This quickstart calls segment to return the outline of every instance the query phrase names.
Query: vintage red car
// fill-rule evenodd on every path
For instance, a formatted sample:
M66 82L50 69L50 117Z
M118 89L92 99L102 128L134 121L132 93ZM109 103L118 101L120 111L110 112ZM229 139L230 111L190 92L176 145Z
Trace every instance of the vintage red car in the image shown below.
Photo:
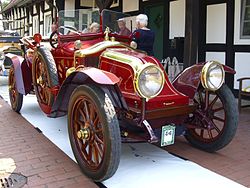
M25 37L21 40L24 45L25 56L9 55L12 60L13 65L10 71L9 80L9 92L12 109L17 112L21 111L23 96L35 92L39 105L44 113L53 118L68 115L68 126L69 136L73 152L78 163L83 172L95 181L102 181L111 177L116 171L119 165L121 149L121 141L146 141L152 143L159 142L162 147L174 143L175 136L183 134L193 146L209 152L214 152L226 146L233 138L237 129L238 115L234 97L231 91L224 83L225 72L229 74L235 74L234 70L215 61L199 63L187 68L176 77L171 83L159 60L137 49L130 47L132 36L122 36L118 34L117 20L121 18L126 20L127 25L132 31L133 19L127 15L109 10L103 10L100 17L98 11L86 10L65 11L59 12L58 29L50 35L50 46L43 45L41 34L36 34L31 38ZM100 24L100 30L95 33L90 33L86 28L90 22L96 22Z

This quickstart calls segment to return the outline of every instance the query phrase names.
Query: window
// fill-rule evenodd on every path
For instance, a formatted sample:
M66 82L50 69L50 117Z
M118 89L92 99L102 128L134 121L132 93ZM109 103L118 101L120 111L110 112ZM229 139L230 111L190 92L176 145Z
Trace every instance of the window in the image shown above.
M44 30L44 34L49 36L52 32L51 28L52 22L52 18L50 14L46 15L45 14L45 18L44 21L45 19Z
M239 38L246 39L250 39L250 0L242 0L241 3L242 1L241 14L241 26L240 30L241 28L240 34L241 32L241 37Z
M40 32L39 31L39 27L38 16L34 16L36 17L33 17L33 34Z
M111 7L115 7L119 6L119 0L113 0L113 5L112 3Z

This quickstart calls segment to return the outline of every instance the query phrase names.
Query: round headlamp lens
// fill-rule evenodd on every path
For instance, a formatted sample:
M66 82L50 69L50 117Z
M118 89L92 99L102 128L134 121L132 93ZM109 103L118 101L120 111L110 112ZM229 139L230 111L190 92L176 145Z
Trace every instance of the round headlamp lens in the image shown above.
M202 73L203 78L202 79L202 83L204 87L210 90L216 90L220 88L224 81L224 74L225 76L224 70L221 64L217 62L213 61L211 61L204 65Z
M157 95L161 92L163 85L164 81L164 77L162 72L157 66L153 65L145 68L140 72L138 79L138 88L139 92L143 97L147 98L151 98Z
M223 69L221 69L221 66L216 65L212 65L214 66L211 66L211 68L208 72L208 83L207 83L209 88L211 88L216 89L220 87L223 81Z

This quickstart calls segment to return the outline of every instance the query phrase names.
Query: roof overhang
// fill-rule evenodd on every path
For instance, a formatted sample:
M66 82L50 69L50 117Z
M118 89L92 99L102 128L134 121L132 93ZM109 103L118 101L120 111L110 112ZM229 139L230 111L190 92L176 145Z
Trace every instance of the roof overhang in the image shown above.
M24 5L30 2L32 2L32 0L11 0L9 4L4 7L1 12L5 12L10 9L14 7L19 7Z

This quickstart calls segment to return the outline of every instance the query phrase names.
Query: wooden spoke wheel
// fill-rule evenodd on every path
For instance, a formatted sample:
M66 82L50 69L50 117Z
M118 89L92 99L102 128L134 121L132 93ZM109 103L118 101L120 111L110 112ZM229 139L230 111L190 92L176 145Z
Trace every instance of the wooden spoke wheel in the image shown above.
M236 132L238 121L238 111L236 105L235 99L230 89L224 84L220 89L215 92L208 91L202 88L198 90L197 95L196 93L195 101L199 106L198 108L190 119L190 127L187 131L185 136L190 143L196 147L204 150L209 152L213 152L218 150L222 148L228 144L233 138Z
M84 173L95 181L103 181L109 178L114 174L118 167L120 159L121 143L119 125L113 105L107 94L97 87L85 85L77 87L71 96L68 108L68 122L69 136L73 152L80 167Z
M39 103L49 106L52 106L55 96L52 94L51 89L55 86L57 86L59 82L58 81L57 71L54 59L51 53L47 48L43 47L38 47L34 57L32 69L33 82L37 98Z
M21 108L22 108L23 100L23 94L19 93L16 86L16 81L14 68L12 65L9 71L9 77L8 81L9 89L9 96L12 109L16 112L20 112Z

